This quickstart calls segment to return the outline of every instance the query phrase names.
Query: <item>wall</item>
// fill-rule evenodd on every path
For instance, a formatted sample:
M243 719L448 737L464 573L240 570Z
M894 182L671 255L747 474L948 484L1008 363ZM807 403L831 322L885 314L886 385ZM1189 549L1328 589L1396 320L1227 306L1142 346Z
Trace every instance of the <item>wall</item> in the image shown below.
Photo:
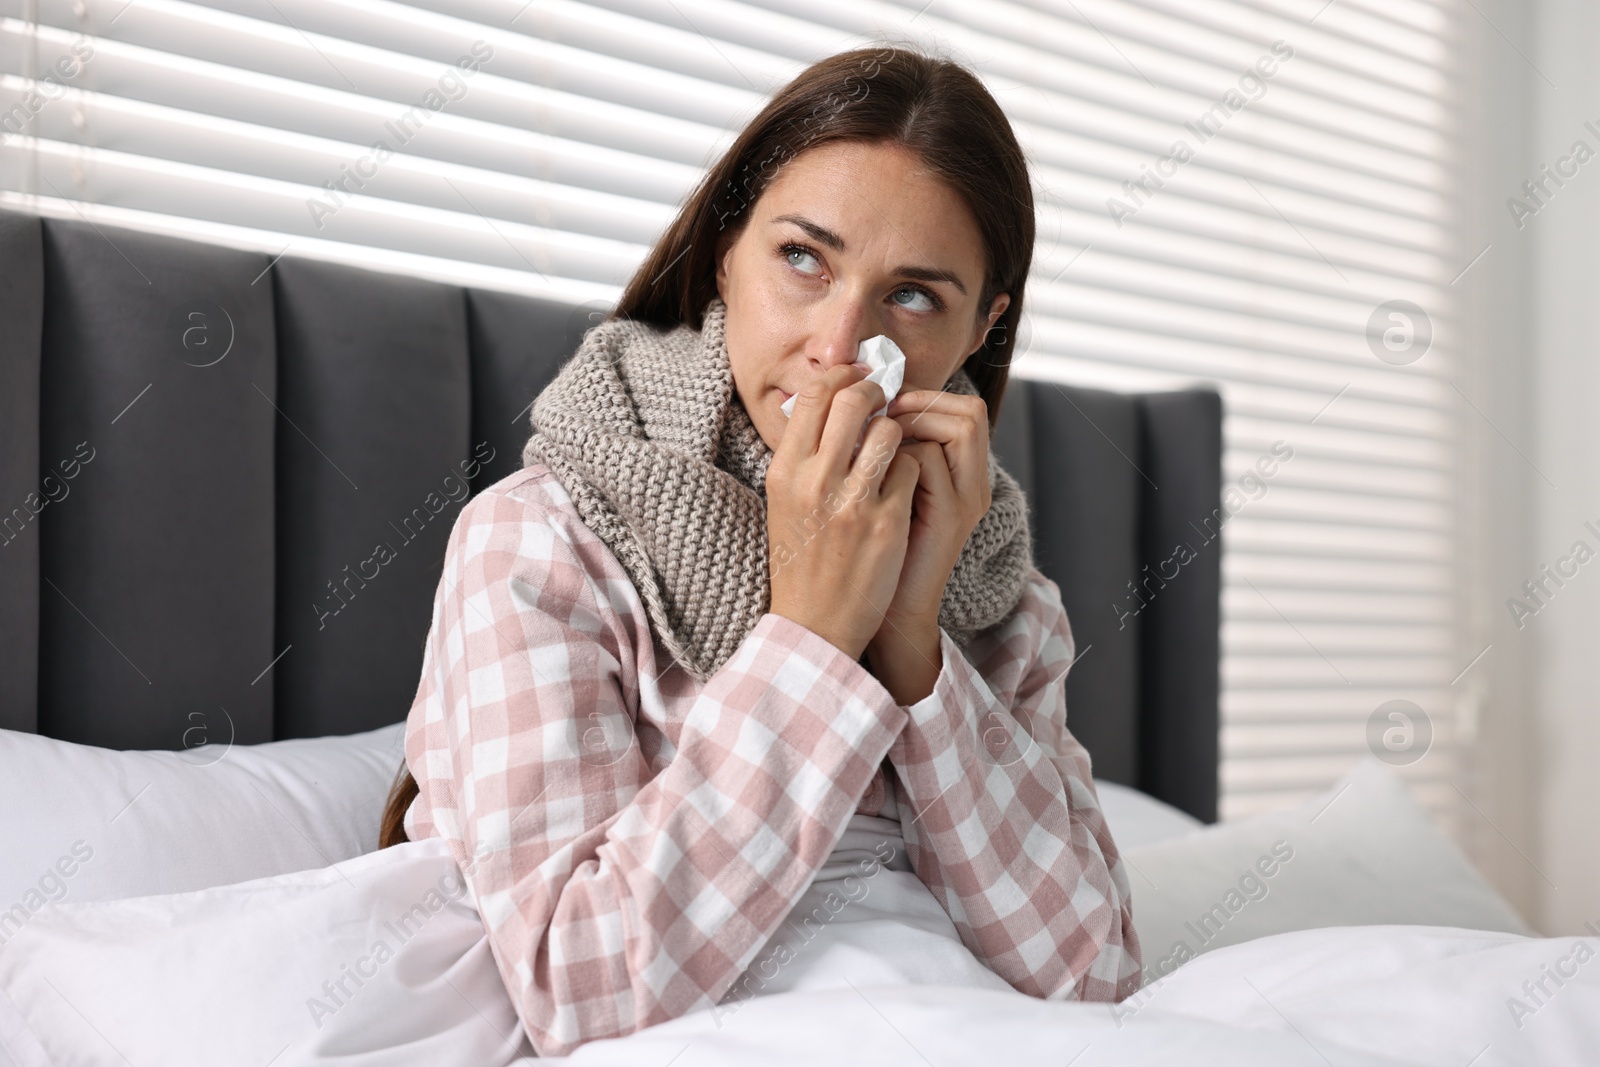
M1600 369L1596 338L1600 336L1600 74L1593 56L1600 37L1600 9L1589 0L1543 0L1533 60L1537 67L1530 175L1542 164L1553 166L1581 140L1595 155L1581 166L1575 158L1564 168L1578 173L1556 187L1535 216L1524 218L1521 235L1531 239L1535 259L1531 300L1537 463L1554 486L1538 482L1533 543L1537 566L1569 558L1564 568L1577 576L1544 583L1547 593L1534 616L1523 615L1521 633L1536 642L1538 653L1537 801L1541 833L1538 854L1541 927L1552 933L1576 934L1586 921L1600 921L1600 843L1595 824L1600 812L1600 572ZM1586 563L1579 563L1579 539L1596 555Z
M1457 828L1463 845L1486 875L1535 926L1545 927L1538 782L1539 753L1545 748L1538 710L1541 650L1535 635L1511 625L1503 601L1528 578L1534 563L1539 491L1535 409L1537 386L1533 315L1538 286L1535 235L1513 225L1503 202L1525 179L1534 150L1530 119L1537 102L1537 74L1523 54L1533 48L1536 8L1519 0L1473 0L1479 6L1457 3L1463 97L1459 183L1460 259L1465 273L1458 279L1462 362L1456 381L1462 438L1465 511L1461 522L1463 613L1458 647L1463 667L1482 649L1489 651L1454 684L1463 734L1463 755L1454 785L1462 794ZM1467 264L1485 248L1489 250L1468 269Z
M1593 44L1600 39L1600 10L1585 0L1484 3L1460 8L1468 95L1461 190L1464 245L1491 250L1463 280L1468 365L1461 387L1482 412L1462 406L1474 506L1463 531L1473 546L1466 574L1475 604L1462 640L1490 650L1464 683L1463 709L1477 708L1474 756L1464 782L1464 843L1491 880L1547 935L1573 934L1600 917L1600 856L1594 824L1600 810L1600 501L1600 368L1595 339L1600 333L1600 248L1600 72L1593 60ZM1579 140L1595 155L1580 164L1572 151ZM1565 157L1563 184L1544 178ZM1523 186L1530 180L1544 184L1535 198Z

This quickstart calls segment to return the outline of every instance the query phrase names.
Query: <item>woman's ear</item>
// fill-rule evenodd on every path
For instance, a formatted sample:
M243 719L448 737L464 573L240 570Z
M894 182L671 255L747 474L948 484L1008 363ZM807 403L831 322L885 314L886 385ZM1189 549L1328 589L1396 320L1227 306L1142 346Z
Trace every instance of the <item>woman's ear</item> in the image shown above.
M988 312L983 321L978 324L967 348L968 358L983 346L990 330L1009 306L1011 298L1008 293L999 293L993 298Z
M727 282L727 261L734 242L734 235L725 230L717 239L714 252L716 266L715 283L719 298L726 304Z

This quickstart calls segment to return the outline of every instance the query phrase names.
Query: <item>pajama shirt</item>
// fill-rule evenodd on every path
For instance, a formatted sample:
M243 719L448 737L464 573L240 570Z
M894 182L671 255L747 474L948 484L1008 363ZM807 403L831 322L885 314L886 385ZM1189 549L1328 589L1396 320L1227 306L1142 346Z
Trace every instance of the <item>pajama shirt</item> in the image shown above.
M536 464L503 479L466 503L450 535L416 698L406 721L406 760L420 790L403 823L410 839L445 837L470 884L497 966L535 1050L555 1056L717 1004L803 895L854 814L879 815L892 795L912 867L950 917L965 946L1016 991L1054 1000L1121 1000L1139 987L1140 951L1132 920L1128 877L1097 801L1088 753L1067 730L1064 684L1074 645L1057 587L1034 569L1014 613L961 648L942 630L938 679L929 697L905 707L859 662L798 622L767 612L720 670L700 681L654 642L644 604L617 558L584 523L557 478Z

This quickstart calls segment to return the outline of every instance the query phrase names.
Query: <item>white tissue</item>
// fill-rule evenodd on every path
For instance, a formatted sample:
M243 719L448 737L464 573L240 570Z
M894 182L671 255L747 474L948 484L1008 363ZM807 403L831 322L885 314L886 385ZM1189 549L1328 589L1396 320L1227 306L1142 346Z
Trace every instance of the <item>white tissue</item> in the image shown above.
M866 380L876 382L882 389L885 396L885 406L874 413L875 417L885 413L889 402L893 401L903 385L905 362L905 355L888 336L880 334L861 342L858 348L858 362L866 365L869 370ZM781 408L785 416L792 416L793 407L798 397L797 393L784 402Z

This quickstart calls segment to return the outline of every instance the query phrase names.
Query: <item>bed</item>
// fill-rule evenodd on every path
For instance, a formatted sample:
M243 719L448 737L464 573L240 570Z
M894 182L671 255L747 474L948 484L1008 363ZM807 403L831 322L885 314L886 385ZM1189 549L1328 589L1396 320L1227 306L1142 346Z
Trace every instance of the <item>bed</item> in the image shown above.
M397 766L448 530L466 497L516 469L531 399L602 311L314 260L0 212L0 727L0 1063L509 1064L531 1058L457 867L434 840L375 850L378 815ZM1593 938L1535 938L1379 763L1361 764L1325 795L1288 812L1217 825L1217 680L1221 403L1211 389L1128 395L1036 381L1014 382L996 429L996 451L1029 492L1039 565L1061 587L1080 652L1066 686L1070 727L1089 750L1112 831L1130 861L1146 988L1118 1006L1043 1002L910 959L898 973L852 968L873 914L872 884L775 988L574 1053L571 1063L984 1063L998 1056L1024 1063L1583 1063L1600 1050L1600 973ZM1196 549L1176 578L1150 580L1180 542ZM378 540L399 549L378 568L371 563Z

